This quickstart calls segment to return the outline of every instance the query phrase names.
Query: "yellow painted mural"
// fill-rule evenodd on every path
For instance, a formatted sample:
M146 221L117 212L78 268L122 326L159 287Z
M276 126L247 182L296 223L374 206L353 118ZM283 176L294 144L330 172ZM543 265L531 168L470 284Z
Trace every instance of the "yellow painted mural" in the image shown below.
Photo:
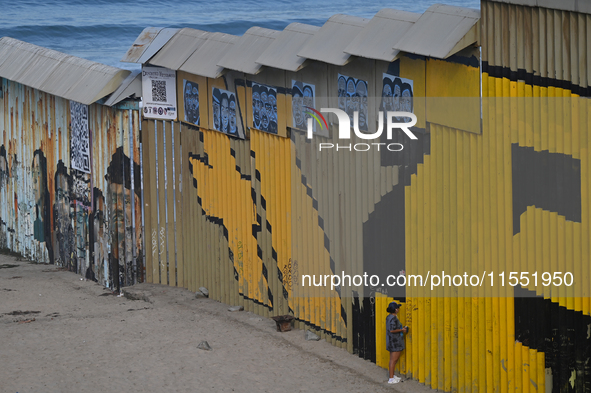
M505 7L519 14L519 5L486 4L482 52L474 45L444 60L404 53L392 63L359 58L342 67L313 63L321 71L311 83L304 72L290 74L275 70L269 74L206 80L209 85L237 92L238 120L245 129L245 140L231 137L207 127L156 125L148 130L169 129L180 141L182 189L180 201L182 234L177 240L185 259L168 257L158 272L160 283L209 288L210 296L265 316L293 315L297 327L314 331L329 342L387 368L389 355L385 346L386 307L392 299L401 303L400 322L411 327L397 371L434 389L449 392L510 392L583 391L589 378L585 365L591 356L587 327L591 325L589 274L590 215L589 102L578 95L586 87L536 74L527 57L515 54L515 65L495 59L507 53L488 47L505 27L491 26L490 10L497 15ZM320 150L320 143L339 144L337 127L331 123L311 140L305 137L303 113L295 113L304 96L289 89L306 85L328 94L324 99L346 110L353 100L343 95L342 82L382 97L379 110L407 105L418 117L415 142L401 133L392 140L405 145L403 153ZM425 286L408 285L396 289L375 285L316 285L314 280L340 275L415 276L425 279ZM260 91L276 97L278 132L261 117ZM573 16L552 11L552 20L574 21ZM377 120L377 109L366 114L369 123ZM533 18L542 11L526 10L522 12ZM163 198L154 193L150 199L162 204ZM155 252L165 248L156 240ZM170 271L176 272L176 282L171 280ZM352 137L352 145L364 140Z

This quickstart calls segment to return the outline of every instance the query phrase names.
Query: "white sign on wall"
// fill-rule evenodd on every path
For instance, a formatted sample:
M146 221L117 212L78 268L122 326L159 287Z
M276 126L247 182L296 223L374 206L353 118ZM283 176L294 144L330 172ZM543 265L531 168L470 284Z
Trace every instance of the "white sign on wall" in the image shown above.
M167 68L148 66L142 66L142 84L143 106L143 113L145 118L175 120L177 116L176 91L176 72Z

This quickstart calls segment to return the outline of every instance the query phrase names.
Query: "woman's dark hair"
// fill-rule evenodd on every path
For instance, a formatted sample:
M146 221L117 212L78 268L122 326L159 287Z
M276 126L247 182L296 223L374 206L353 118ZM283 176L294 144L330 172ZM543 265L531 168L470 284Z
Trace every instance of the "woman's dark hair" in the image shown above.
M386 310L389 313L394 313L400 306L400 305L394 302L391 302L388 306Z

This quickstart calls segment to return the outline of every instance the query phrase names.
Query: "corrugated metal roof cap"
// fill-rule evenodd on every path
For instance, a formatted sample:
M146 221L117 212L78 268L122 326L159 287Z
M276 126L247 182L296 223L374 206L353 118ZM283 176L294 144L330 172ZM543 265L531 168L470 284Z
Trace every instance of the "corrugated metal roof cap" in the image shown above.
M591 14L591 1L587 0L513 0L488 0L488 1L532 7L536 7L567 11L568 11L586 14Z
M174 70L178 70L182 65L207 39L207 38L211 33L205 31L189 28L183 28L176 33L149 61L149 64L163 67Z
M118 88L122 81L132 72L79 58L8 37L1 37L0 42L0 76L47 93L89 105L110 94Z
M137 71L133 71L109 97L103 105L111 106L115 105L129 97L140 98L142 97L142 75L140 70L135 70Z
M306 59L297 55L298 53L321 27L298 23L292 23L286 27L261 55L256 62L262 65L290 71L296 71L302 68Z
M126 62L143 64L149 61L180 29L152 27L148 27L143 30L141 34L137 37L135 41L121 60L121 62Z
M391 9L382 9L373 17L361 31L345 49L344 51L352 55L391 62L397 58L399 51L392 48L392 44L400 39L409 28L420 18L421 14Z
M369 21L369 19L346 15L339 14L331 17L311 39L307 43L298 54L298 56L341 66L348 62L351 55L343 51L355 37L359 34Z
M211 78L217 78L223 74L224 67L217 65L220 61L231 49L241 37L222 33L210 33L204 43L202 43L184 63L179 70L193 74Z
M477 41L476 25L480 18L480 11L475 9L436 4L428 9L402 37L392 48L411 53L443 59L448 57L471 44ZM470 39L464 39L469 35Z
M218 63L219 66L229 69L251 74L257 74L261 69L262 65L256 62L259 57L279 35L279 31L258 27L252 27L241 37L238 40L235 45L228 50L226 54Z

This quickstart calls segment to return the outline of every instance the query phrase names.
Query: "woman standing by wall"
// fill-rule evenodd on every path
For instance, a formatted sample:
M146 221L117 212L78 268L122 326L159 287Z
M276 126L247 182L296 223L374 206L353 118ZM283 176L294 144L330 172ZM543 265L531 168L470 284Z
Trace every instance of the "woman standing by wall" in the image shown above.
M401 305L395 302L391 302L386 310L389 314L386 318L386 331L387 329L386 337L387 349L390 353L389 370L389 377L388 384L394 384L400 382L401 378L394 375L395 367L400 356L401 352L405 348L404 337L403 335L408 332L408 327L403 327L397 316Z

